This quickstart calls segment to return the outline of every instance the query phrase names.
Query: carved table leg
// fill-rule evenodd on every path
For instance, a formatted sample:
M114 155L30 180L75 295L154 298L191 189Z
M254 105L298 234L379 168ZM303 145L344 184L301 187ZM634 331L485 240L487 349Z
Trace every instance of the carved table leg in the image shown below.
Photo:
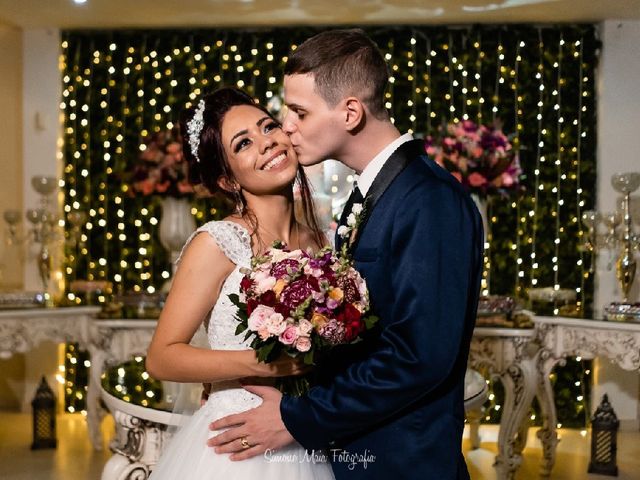
M559 441L556 430L557 420L553 392L549 375L556 361L549 359L542 362L538 370L539 378L536 394L541 410L543 426L538 430L537 435L542 444L543 456L540 471L541 477L549 477L555 462L556 447Z
M529 420L528 416L529 410L524 413L522 423L516 435L516 438L514 442L514 452L519 455L521 455L526 445L528 435L529 425Z
M94 449L99 451L102 450L103 438L101 428L101 423L105 414L100 402L100 393L101 389L100 382L100 377L104 363L104 353L94 348L90 348L91 363L87 393L87 424L89 436Z
M470 431L470 441L472 449L476 449L480 447L481 441L479 433L479 428L481 419L484 415L483 409L481 406L480 408L467 411L465 414L469 425Z
M494 463L498 480L511 480L515 478L515 474L521 463L522 457L518 448L519 444L518 435L521 431L523 423L529 411L536 387L536 381L535 368L533 359L522 359L517 365L511 365L501 377L505 390L505 401L499 433L498 442L498 454Z

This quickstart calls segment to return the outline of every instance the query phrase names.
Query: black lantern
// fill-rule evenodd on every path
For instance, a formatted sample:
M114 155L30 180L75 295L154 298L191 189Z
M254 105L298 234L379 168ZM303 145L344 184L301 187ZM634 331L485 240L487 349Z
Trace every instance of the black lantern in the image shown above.
M617 442L617 433L619 426L619 421L611 405L608 400L608 396L605 394L592 419L591 461L589 462L588 472L606 475L617 476L618 470L616 462Z
M56 448L57 444L55 428L56 418L56 400L53 392L46 381L45 377L43 376L34 398L31 403L33 408L33 442L31 446L32 450L37 449Z

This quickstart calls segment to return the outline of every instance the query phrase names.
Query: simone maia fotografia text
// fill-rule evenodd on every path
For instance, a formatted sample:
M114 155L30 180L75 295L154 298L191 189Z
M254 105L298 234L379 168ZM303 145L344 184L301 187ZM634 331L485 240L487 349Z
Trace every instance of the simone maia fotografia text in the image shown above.
M317 463L323 463L327 462L338 463L346 463L349 469L353 470L358 467L366 469L369 463L375 463L376 456L367 449L361 452L352 452L342 449L332 449L328 451L320 450L307 450L304 454L267 449L264 454L264 458L270 463L288 462L295 463L302 463L306 462Z

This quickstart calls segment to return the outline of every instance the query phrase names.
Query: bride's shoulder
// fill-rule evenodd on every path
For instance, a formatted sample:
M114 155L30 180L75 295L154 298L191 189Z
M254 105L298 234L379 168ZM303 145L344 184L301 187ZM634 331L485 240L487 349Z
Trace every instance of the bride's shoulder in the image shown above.
M196 232L206 232L217 238L227 239L231 236L244 240L250 238L249 230L245 224L231 216L230 216L220 220L216 220L210 221L204 224L197 229Z
M250 262L252 254L251 249L251 236L246 226L229 216L222 220L212 221L206 223L197 229L195 235L202 232L206 232L215 242L220 250L235 264L244 264Z

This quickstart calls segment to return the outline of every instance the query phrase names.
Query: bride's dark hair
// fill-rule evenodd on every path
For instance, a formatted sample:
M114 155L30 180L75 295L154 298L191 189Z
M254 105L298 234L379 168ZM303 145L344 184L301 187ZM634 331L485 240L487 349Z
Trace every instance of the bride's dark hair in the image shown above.
M189 164L190 180L196 189L202 192L203 188L208 193L222 192L234 202L239 213L247 219L256 234L258 225L257 218L247 207L241 191L230 191L220 188L217 181L221 177L226 177L231 184L235 180L224 150L221 137L221 126L225 115L232 107L243 105L253 106L273 118L272 114L263 106L256 102L250 95L239 89L231 87L224 87L202 97L204 103L203 124L199 137L199 145L195 153L192 149L187 124L192 120L198 107L199 102L183 111L180 120L180 128L183 146L183 153ZM324 238L319 228L308 180L301 165L299 165L296 179L299 185L302 203L303 222L313 230L315 242L320 246L324 244Z

